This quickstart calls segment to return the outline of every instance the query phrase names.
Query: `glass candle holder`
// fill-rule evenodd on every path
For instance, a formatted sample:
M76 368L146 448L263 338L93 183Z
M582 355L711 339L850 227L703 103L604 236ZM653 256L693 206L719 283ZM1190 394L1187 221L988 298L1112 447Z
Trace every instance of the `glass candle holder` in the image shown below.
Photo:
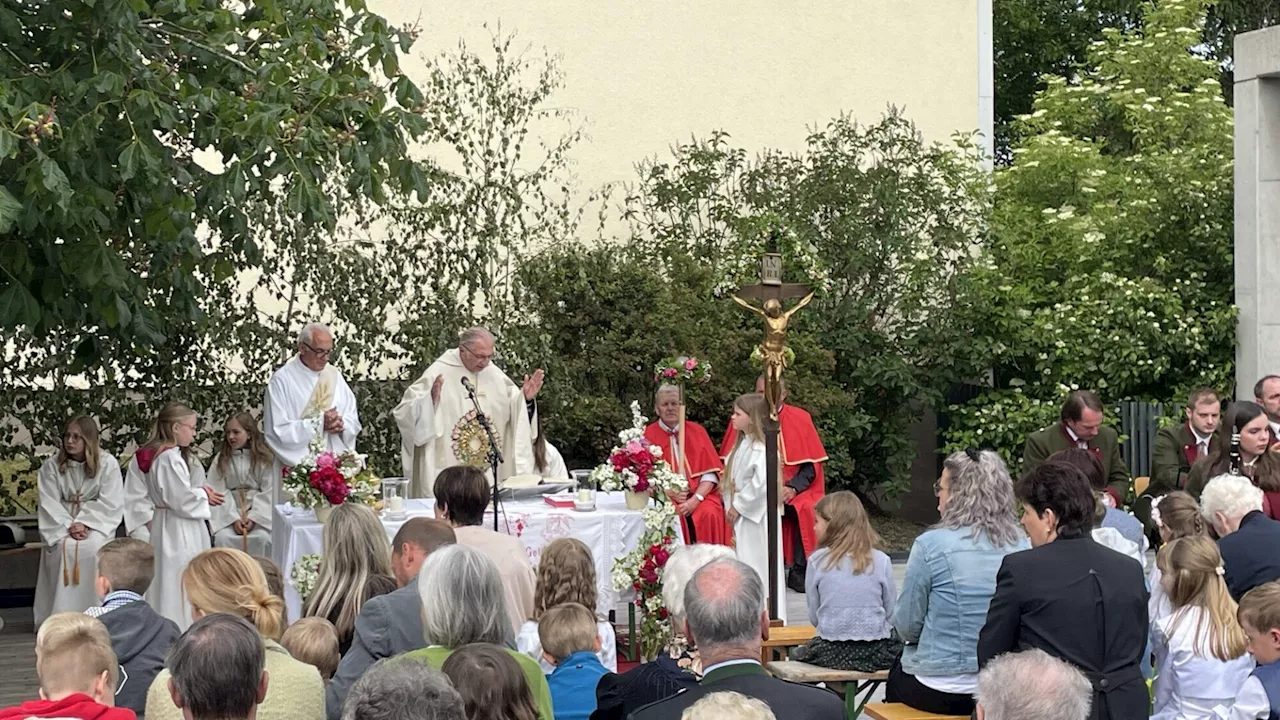
M408 485L408 480L404 478L385 478L382 482L382 494L384 513L388 519L403 519L407 517L406 508Z
M594 508L596 501L596 491L590 480L590 470L575 470L570 472L573 481L575 505L579 507L587 507Z

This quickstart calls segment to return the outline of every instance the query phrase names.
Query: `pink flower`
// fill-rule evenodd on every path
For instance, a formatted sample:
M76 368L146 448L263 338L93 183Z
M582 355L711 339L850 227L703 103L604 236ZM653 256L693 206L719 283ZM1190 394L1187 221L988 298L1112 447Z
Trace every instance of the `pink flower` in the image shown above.
M666 368L663 372L663 376L667 378L675 378L677 375L677 370L674 368Z
M316 458L316 468L321 469L336 468L338 465L338 461L335 455L331 452L325 452L320 454Z
M686 361L684 365L685 369L691 371L695 369L697 365L697 359L691 358Z

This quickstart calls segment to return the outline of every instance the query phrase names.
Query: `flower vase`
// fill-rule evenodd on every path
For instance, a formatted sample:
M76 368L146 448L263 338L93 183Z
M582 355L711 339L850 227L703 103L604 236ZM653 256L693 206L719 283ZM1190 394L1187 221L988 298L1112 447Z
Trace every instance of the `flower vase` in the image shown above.
M333 511L334 506L330 504L326 503L325 504L318 506L315 511L316 520L321 524L326 524L328 521Z
M651 490L647 490L641 493L638 493L631 490L624 490L624 495L627 508L631 510L643 510L648 503L651 496Z

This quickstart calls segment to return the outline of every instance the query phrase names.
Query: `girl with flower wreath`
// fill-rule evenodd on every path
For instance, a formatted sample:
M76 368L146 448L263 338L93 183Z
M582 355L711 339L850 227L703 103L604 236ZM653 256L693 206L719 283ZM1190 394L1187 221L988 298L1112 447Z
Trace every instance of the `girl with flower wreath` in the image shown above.
M1153 720L1207 720L1216 717L1215 708L1221 705L1230 706L1255 667L1255 662L1247 651L1247 638L1237 619L1237 604L1231 597L1223 577L1222 559L1215 543L1207 537L1191 536L1176 539L1164 546L1156 557L1163 586L1173 609L1172 614L1152 620L1151 633L1157 670L1154 686Z

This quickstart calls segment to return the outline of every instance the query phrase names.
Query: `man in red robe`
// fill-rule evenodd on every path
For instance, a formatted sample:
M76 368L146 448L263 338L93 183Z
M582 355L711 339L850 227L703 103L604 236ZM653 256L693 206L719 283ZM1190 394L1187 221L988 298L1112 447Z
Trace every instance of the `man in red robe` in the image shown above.
M828 458L809 413L795 406L786 404L787 390L784 379L781 390L779 454L784 485L781 498L785 505L782 528L784 560L788 567L788 587L802 593L807 557L816 549L815 517L815 505L825 494L825 481L823 464ZM725 433L720 450L723 457L728 457L738 436L731 424ZM756 392L763 393L764 377L757 379Z
M679 431L680 419L679 388L663 384L655 394L655 411L659 419L645 427L645 439L662 448L663 457L674 470L689 480L688 490L669 495L680 516L685 543L730 544L730 531L718 486L723 465L706 430L699 424L686 420L684 436L685 448L682 456L679 445Z

